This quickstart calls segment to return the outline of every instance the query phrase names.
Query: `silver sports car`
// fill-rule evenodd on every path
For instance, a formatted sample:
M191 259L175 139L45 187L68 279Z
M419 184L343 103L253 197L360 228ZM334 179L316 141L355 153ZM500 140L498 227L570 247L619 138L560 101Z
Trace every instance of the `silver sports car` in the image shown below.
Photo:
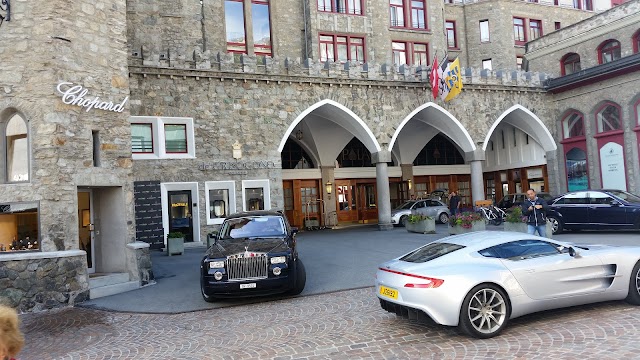
M576 245L522 233L485 231L447 237L425 245L405 255L380 265L376 275L376 290L382 308L395 314L418 320L427 316L439 324L458 327L462 332L474 337L487 338L498 335L505 327L510 319L538 311L604 301L624 299L634 305L640 305L640 247L619 247L599 245Z

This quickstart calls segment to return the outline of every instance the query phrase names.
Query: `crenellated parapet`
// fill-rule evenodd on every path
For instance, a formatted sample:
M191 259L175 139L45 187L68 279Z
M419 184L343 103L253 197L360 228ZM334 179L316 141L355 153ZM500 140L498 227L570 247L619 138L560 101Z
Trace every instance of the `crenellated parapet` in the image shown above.
M162 69L200 70L219 73L263 75L297 77L308 77L316 80L327 79L337 80L397 82L404 86L408 84L429 86L430 66L401 65L351 62L323 62L313 59L265 57L214 51L197 49L190 54L165 52L161 53L134 51L130 54L130 65ZM462 68L463 84L486 85L495 85L540 88L549 77L547 74L514 70L490 70L475 68Z

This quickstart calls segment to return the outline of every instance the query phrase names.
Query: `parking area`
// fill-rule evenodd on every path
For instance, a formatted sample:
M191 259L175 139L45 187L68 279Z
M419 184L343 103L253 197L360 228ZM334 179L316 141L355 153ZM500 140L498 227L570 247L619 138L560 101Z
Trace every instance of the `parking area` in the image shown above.
M301 296L323 294L344 290L370 287L374 285L374 275L378 264L403 254L426 243L448 235L446 225L438 224L436 228L437 234L422 234L410 233L400 226L389 231L379 231L376 226L360 226L341 229L302 232L297 236L300 256L303 260L307 271L307 284ZM153 268L157 284L130 292L85 302L81 306L90 308L141 313L176 313L232 306L278 299L280 297L272 297L265 299L230 300L207 304L200 295L199 280L199 262L206 250L202 247L187 249L184 255L169 257L159 251L153 252ZM640 245L640 237L638 232L609 232L569 232L555 236L557 240L591 244L599 243L617 245ZM488 230L501 230L502 226L488 226Z

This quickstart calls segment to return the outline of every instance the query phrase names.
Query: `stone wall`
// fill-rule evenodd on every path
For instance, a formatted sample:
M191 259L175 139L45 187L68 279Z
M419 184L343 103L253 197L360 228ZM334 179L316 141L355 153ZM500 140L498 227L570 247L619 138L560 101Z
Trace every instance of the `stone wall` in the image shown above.
M149 244L142 242L136 242L127 244L127 261L129 264L128 269L130 269L130 280L140 280L140 286L143 286L155 284L155 277L152 269L152 265L150 253L150 248Z
M598 65L598 48L605 40L616 39L621 43L621 56L624 57L633 54L632 37L640 28L640 1L631 1L613 8L592 18L579 22L560 31L549 35L528 44L528 48L526 57L529 62L529 70L542 71L556 77L561 75L560 63L563 56L569 53L576 53L580 55L581 68L586 69Z
M73 251L55 252L32 254L11 254L3 255L0 259L0 303L16 308L21 312L40 311L59 307L72 306L77 303L88 300L89 296L86 255L85 251Z

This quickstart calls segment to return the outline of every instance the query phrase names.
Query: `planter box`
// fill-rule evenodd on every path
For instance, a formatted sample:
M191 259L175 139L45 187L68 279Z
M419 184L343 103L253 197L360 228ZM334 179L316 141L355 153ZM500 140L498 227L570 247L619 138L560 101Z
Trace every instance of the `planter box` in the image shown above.
M167 252L168 256L177 255L183 255L184 253L184 238L168 238L167 241Z
M528 225L525 223L513 223L505 222L504 225L504 231L509 231L527 233L528 231ZM547 222L546 227L546 236L544 237L551 238L552 238L553 230L552 231L552 226L550 222Z
M435 223L435 219L428 219L426 220L422 220L415 223L410 223L412 222L407 221L406 226L407 231L417 233L428 234L432 234L436 233Z
M484 220L480 221L476 221L472 223L472 227L470 228L465 228L461 226L451 226L451 224L449 224L449 234L453 235L466 233L478 231L482 231L486 230L486 226Z

